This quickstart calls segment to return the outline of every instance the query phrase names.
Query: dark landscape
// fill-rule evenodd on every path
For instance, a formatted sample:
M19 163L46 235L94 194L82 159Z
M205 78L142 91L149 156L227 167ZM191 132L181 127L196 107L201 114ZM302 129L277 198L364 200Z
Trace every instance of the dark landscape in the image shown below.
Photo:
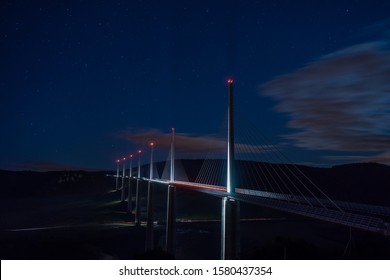
M220 229L221 199L213 196L184 189L177 188L176 227L176 246L175 255L164 253L165 239L166 187L156 185L155 190L155 251L145 252L145 226L136 227L133 223L134 216L126 213L126 203L120 201L120 191L114 192L115 178L106 176L115 172L96 172L74 171L48 172L8 171L0 171L1 188L0 259L193 259L220 259ZM353 229L347 227L247 204L241 202L241 259L390 259L390 238L379 234ZM390 166L371 163L361 163L336 166L331 168L299 167L310 177L333 199L380 205L389 207ZM185 160L181 161L191 181L191 174L196 174L203 161L197 160ZM142 220L145 220L146 206L146 185L144 185L142 195ZM159 162L156 166L161 176L164 164Z

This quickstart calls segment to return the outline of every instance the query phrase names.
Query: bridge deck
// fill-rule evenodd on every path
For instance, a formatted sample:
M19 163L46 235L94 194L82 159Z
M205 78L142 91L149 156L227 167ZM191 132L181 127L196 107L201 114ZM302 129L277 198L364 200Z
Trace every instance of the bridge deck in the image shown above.
M321 205L316 198L309 198L311 205L302 203L307 202L307 198L299 197L293 197L283 194L264 192L242 189L236 189L236 193L232 197L238 200L274 209L288 212L339 224L369 231L381 233L386 235L390 235L390 224L386 223L380 218L342 211L330 208L334 204L330 201L322 200L322 204L327 204L328 208L320 207ZM202 192L219 197L227 197L226 188L221 186L216 186L189 182L175 181L174 186L181 187ZM357 211L361 211L365 209L369 209L376 214L383 213L389 216L390 210L388 207L373 206L372 210L369 205L337 201L338 206L346 210ZM157 183L167 185L171 183L167 180L152 179L151 181ZM374 211L376 208L384 210L382 211ZM150 179L143 178L145 181Z

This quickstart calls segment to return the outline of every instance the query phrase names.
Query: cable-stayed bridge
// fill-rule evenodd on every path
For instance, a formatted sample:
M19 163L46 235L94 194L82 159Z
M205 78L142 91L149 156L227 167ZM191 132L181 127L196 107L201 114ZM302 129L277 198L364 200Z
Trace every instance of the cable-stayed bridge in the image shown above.
M141 225L140 197L142 181L148 183L147 211L146 250L152 250L154 246L153 242L154 208L154 187L164 186L168 187L166 229L166 250L174 254L175 216L175 188L184 188L205 193L222 198L221 259L234 259L239 257L240 251L239 236L240 202L249 203L265 207L347 226L353 228L375 232L386 235L390 235L390 224L385 221L390 215L390 207L336 200L332 199L319 187L296 165L291 163L281 164L268 163L252 160L238 160L236 156L241 152L248 155L267 154L275 153L278 160L288 160L281 151L271 144L235 144L233 100L233 80L228 80L228 88L227 141L225 141L226 159L221 159L215 154L204 160L196 175L190 180L186 174L176 174L179 160L175 159L175 131L172 127L170 150L165 169L161 177L154 171L153 154L155 144L150 142L150 153L149 176L141 176L141 150L138 151L138 167L133 166L133 154L129 159L130 165L126 169L126 158L117 161L116 185L115 189L121 192L121 201L128 201L128 212L134 212L134 221L136 225ZM133 187L136 187L134 208L132 201ZM122 162L122 172L119 171Z

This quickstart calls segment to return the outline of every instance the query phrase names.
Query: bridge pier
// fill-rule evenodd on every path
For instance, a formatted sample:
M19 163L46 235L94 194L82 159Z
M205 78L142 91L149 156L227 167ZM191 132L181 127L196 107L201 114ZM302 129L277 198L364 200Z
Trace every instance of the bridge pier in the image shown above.
M173 255L174 253L174 248L175 226L176 219L175 212L175 187L173 183L175 180L175 146L174 141L175 137L175 131L172 127L171 134L171 147L170 170L170 184L168 185L167 202L167 207L166 230L166 251Z
M148 186L147 210L147 221L146 238L146 242L145 246L147 251L149 250L153 250L154 246L154 236L153 232L154 228L154 198L153 185L151 181L150 181L153 177L153 152L154 142L150 143L151 150L150 163L150 172Z
M120 160L118 160L116 161L117 165L116 180L115 190L117 191L118 190L119 178L119 164Z
M239 201L233 199L229 197L225 197L222 199L221 236L221 259L226 260L230 260L239 259L240 251L240 234L239 227L240 205Z
M175 222L176 218L175 211L175 189L174 185L169 185L168 188L167 209L166 230L166 251L171 254L174 254L174 242Z
M135 208L135 223L138 227L140 224L140 194L141 188L140 190L141 179L137 179L136 191Z
M145 247L147 251L149 250L153 250L154 246L154 214L153 216L154 208L154 200L153 185L149 180L148 185L148 192L147 215L147 219L146 238L146 242Z
M138 172L136 190L135 211L135 223L138 227L140 224L140 202L141 190L140 186L141 182L141 155L142 151L140 149L138 152Z
M127 212L131 214L132 210L132 181L131 183L132 179L133 178L129 178L128 190L127 207Z
M129 174L128 191L128 199L127 208L127 212L131 214L132 210L132 165L133 155L130 155L130 161Z
M123 158L123 168L122 177L121 192L121 202L125 201L124 200L124 189L125 173L125 162L126 158Z
M124 202L125 200L125 184L122 188L121 193L121 202Z

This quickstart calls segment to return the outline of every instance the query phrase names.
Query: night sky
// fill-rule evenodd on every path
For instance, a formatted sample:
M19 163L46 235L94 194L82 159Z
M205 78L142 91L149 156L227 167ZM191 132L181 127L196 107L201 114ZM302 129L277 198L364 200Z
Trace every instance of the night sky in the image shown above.
M296 162L323 166L359 161L373 161L390 165L390 1L384 1L150 1L23 1L13 0L0 3L0 132L0 168L14 170L50 170L72 168L101 169L113 168L117 156L126 155L153 139L159 147L159 139L168 139L171 127L175 127L179 137L189 140L195 137L204 144L214 139L226 114L227 78L234 78L237 127L243 115Z

